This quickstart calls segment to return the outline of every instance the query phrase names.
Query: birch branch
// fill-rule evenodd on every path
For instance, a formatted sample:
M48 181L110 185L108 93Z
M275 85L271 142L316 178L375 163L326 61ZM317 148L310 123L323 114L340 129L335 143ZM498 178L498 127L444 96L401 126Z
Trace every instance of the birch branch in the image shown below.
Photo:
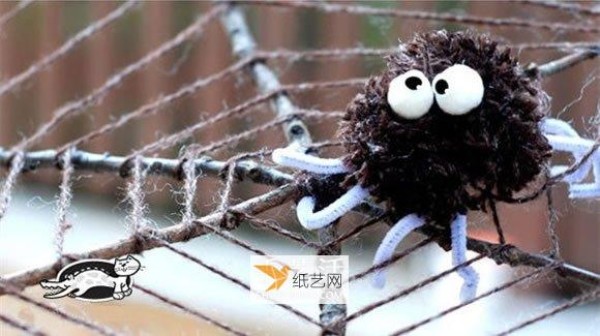
M588 50L570 54L559 59L551 61L540 66L532 65L525 71L529 71L527 72L537 71L541 77L548 77L557 73L561 72L574 66L584 61L592 59L600 55L600 44Z
M250 32L245 20L242 10L237 6L230 4L227 9L221 16L222 23L230 39L233 52L239 59L243 59L257 53L256 43ZM277 91L281 88L281 84L275 74L262 60L258 59L249 66L252 76L261 94ZM312 141L308 130L305 124L299 119L294 118L285 124L284 131L288 142L298 142L303 145L309 145ZM272 100L272 108L278 117L284 117L294 113L296 109L288 96L286 92L279 92Z
M128 157L114 156L107 153L101 154L75 150L71 154L71 163L76 171L85 171L97 173L117 173L124 178L129 176L133 168L128 162ZM235 170L236 176L241 179L247 178L256 183L278 186L291 182L292 176L271 167L246 160L236 165ZM148 174L165 176L182 180L182 160L144 157L142 161L142 167ZM24 153L24 164L21 172L27 172L39 169L62 169L58 164L59 151L52 150L35 151ZM213 176L219 176L227 166L227 162L219 161L206 156L194 160L196 175L207 174ZM13 156L12 153L0 149L0 164L9 170Z

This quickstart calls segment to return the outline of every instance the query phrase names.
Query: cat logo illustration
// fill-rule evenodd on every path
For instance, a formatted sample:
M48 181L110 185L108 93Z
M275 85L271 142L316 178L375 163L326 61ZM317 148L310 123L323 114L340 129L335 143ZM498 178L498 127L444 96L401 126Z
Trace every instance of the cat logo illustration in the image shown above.
M72 263L65 267L60 271L55 279L44 280L40 282L41 287L50 291L43 295L48 299L55 299L68 296L79 300L95 302L100 302L114 300L120 300L132 294L132 276L142 268L141 264L137 259L130 255L127 255L116 258L113 263L108 260L96 259L91 259L83 260Z

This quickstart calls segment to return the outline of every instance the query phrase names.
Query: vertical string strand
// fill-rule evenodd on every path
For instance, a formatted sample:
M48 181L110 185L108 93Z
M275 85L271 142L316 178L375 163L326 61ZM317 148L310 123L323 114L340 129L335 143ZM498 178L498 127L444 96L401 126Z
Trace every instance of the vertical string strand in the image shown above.
M195 217L194 212L194 203L197 187L197 176L195 168L195 155L186 153L182 166L184 175L184 183L183 187L184 195L184 209L182 217L182 222L186 225L191 225Z
M492 214L493 220L498 236L499 243L503 245L506 244L506 241L502 226L499 217L495 200L494 200L490 198L489 205L490 203L490 207Z
M560 251L559 238L557 232L558 216L555 209L554 210L552 191L552 187L549 187L546 192L548 215L549 219L549 223L547 229L550 238L551 244L551 248L550 255L552 258L559 259L560 257Z
M14 154L7 176L3 182L2 188L0 192L0 221L3 219L8 209L8 207L12 198L12 192L16 184L18 175L19 175L25 164L25 159L24 161L25 154L23 151L19 151Z
M74 169L72 162L72 157L73 149L69 149L59 156L59 164L62 169L62 180L59 189L60 191L57 202L57 218L55 240L58 258L62 257L64 249L64 240L66 232L71 228L71 224L67 221L68 211L73 197L72 190L72 180Z
M128 183L127 193L131 206L130 216L131 226L132 224L131 230L134 234L139 232L146 227L145 218L145 208L143 186L145 182L145 173L143 165L143 159L140 155L133 158L133 171L132 180Z
M233 185L235 181L235 169L237 164L237 160L230 160L227 167L227 171L225 179L225 185L223 190L221 194L221 201L218 210L225 214L229 206L229 200L231 196L233 188Z

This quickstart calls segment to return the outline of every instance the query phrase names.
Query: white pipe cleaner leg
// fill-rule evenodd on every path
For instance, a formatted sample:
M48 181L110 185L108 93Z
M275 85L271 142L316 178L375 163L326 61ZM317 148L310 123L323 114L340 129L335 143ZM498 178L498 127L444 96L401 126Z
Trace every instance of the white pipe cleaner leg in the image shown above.
M342 159L337 159L321 158L305 154L305 149L297 146L283 148L275 149L272 154L272 160L277 164L307 171L320 174L336 174L350 172L349 168L344 165Z
M567 123L561 120L549 118L543 121L542 126L543 131L554 150L568 152L572 154L575 160L579 161L595 145L592 140L581 138L573 128ZM587 198L600 197L600 154L597 149L592 156L575 171L564 178L564 181L569 183L570 198ZM555 166L550 170L553 176L562 173L570 167L566 166ZM586 178L590 170L593 170L594 182L588 183L578 183Z
M594 144L594 141L588 139L571 137L556 135L552 135L548 134L546 136L554 150L568 152L581 155L589 151Z
M593 167L594 182L588 183L570 184L570 198L593 198L600 197L600 151L596 150L592 157L591 156L590 161Z
M465 215L458 215L451 224L451 234L452 256L453 265L456 266L461 264L467 261L466 254L467 246L467 219ZM464 266L458 269L457 272L463 279L463 284L461 288L460 297L462 301L466 301L475 297L479 280L479 277L476 271L469 265L468 266Z
M554 150L570 151L566 149L564 144L561 144L561 139L568 137L577 139L581 139L575 129L569 124L563 120L551 118L547 118L543 120L541 127L543 132L547 137ZM591 162L587 160L581 168L565 177L564 181L570 184L582 181L587 176L591 166ZM562 165L559 165L551 167L551 176L561 174L570 167ZM576 161L581 160L583 154L579 154L579 151L572 153ZM557 136L559 137L551 137L551 135Z
M414 214L411 214L404 217L395 224L387 233L377 250L374 259L373 264L378 265L391 259L398 244L411 232L423 225L425 222L422 218ZM381 288L385 285L386 279L385 280L386 270L387 269L383 268L376 271L372 283L374 287Z
M548 134L561 135L580 138L575 129L571 125L564 121L559 119L551 118L547 118L542 121L541 127L543 132L544 133Z
M313 212L315 204L315 199L311 196L307 196L301 199L297 206L296 210L299 221L304 228L311 230L323 228L339 218L362 202L362 200L368 196L368 191L359 185L356 185L335 201L318 212Z

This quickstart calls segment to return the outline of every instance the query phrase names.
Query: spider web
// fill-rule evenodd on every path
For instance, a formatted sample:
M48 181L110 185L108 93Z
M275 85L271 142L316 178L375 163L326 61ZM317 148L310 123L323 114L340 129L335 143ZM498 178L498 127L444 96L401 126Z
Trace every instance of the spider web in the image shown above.
M448 12L414 11L342 3L254 1L235 4L216 2L188 26L127 66L118 69L101 84L79 98L62 103L26 137L0 152L0 161L6 169L0 192L0 220L9 210L14 189L24 172L59 169L61 177L56 205L55 263L2 276L0 293L47 311L59 318L104 335L114 335L124 333L23 293L23 289L55 276L62 267L73 261L90 258L109 258L156 249L166 250L245 291L250 291L248 281L211 262L211 255L191 253L179 244L207 235L220 237L220 244L235 245L251 254L266 255L273 252L263 250L259 241L244 240L236 231L248 228L281 237L282 241L322 255L340 254L343 246L353 244L374 227L387 225L386 212L375 204L364 204L358 208L352 225L338 223L320 231L313 237L282 224L273 209L292 216L289 208L298 192L292 173L275 167L269 159L272 149L297 141L318 152L339 154L340 144L333 136L333 127L343 114L343 106L325 110L308 101L301 105L306 94L317 92L336 98L347 92L350 96L365 83L367 77L300 82L282 84L274 67L286 68L302 62L344 62L379 58L392 50L360 46L348 48L288 50L266 50L256 43L240 5L247 7L256 15L266 8L283 8L276 15L318 13L326 19L336 15L353 15L385 31L385 18L449 24L477 28L525 30L534 36L568 37L559 41L513 44L518 52L540 55L544 52L560 56L548 63L533 67L550 80L577 64L598 56L600 45L594 40L571 41L567 38L574 35L598 39L598 8L576 4L539 1L518 1L524 8L541 9L560 14L563 20L541 21L512 17L502 18ZM433 315L404 324L395 325L391 332L396 335L409 333L492 295L500 295L511 288L563 277L574 279L580 283L578 294L526 316L514 325L497 324L493 330L500 335L512 333L575 306L600 298L600 276L561 260L558 237L555 231L557 216L550 192L556 181L551 180L534 196L548 202L549 220L547 225L552 248L549 254L530 253L507 243L500 224L502 218L493 206L491 215L498 231L500 244L471 238L467 247L477 255L463 264L429 276L348 312L346 305L321 305L317 314L289 305L279 304L274 306L301 321L302 333L342 334L352 330L352 321L371 319L380 308L443 280L459 267L487 259L519 269L510 280L483 291L473 300L441 308ZM184 46L198 44L211 26L222 26L236 59L229 64L170 92L161 94L98 125L91 131L78 134L54 148L44 148L44 140L74 118L91 113L112 93L120 90L128 78L146 70L155 62ZM70 220L74 182L84 173L96 179L104 172L123 179L129 212L127 216L128 238L79 254L65 253L64 242L73 226L82 225ZM143 127L152 116L164 113L181 101L210 90L211 86L224 82L241 87L240 92L250 92L248 98L223 97L225 107L185 124L180 129L148 138L145 143L127 148L126 155L118 156L84 150L88 145L138 123ZM0 96L9 95L71 53L93 36L144 5L128 0L103 17L95 21L17 75L0 81ZM168 179L177 183L173 191L179 210L170 227L157 228L149 218L148 187L153 179ZM244 331L146 285L135 284L136 290L231 334L246 335ZM379 269L393 264L435 244L448 247L442 228L430 227L423 231L420 240L399 252L385 265L367 268L351 276L350 283L357 282ZM211 178L223 181L217 199L204 215L199 215L197 199L204 189L198 187L199 181ZM206 142L194 141L196 136L232 119L245 120L247 125L226 136L220 134ZM6 311L0 311L0 319L8 325L29 334L42 335L48 333ZM22 1L0 17L0 28L31 6L32 1ZM246 183L258 184L254 195L235 188ZM582 86L578 100L585 96L588 83ZM573 163L571 171L589 158ZM591 74L588 82L594 81L596 74ZM586 128L595 125L589 119Z

